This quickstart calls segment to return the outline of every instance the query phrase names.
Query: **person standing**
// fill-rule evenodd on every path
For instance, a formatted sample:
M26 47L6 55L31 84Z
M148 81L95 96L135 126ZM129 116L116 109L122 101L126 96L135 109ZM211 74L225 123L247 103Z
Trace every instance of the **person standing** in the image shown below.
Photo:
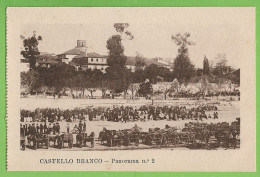
M49 123L48 129L47 133L48 131L48 135L49 133L50 135L53 130L53 127L51 123Z
M40 132L42 135L43 132L43 128L44 130L42 123L40 125Z
M57 121L56 127L57 133L60 134L60 126L58 122Z
M39 125L37 123L36 125L36 132L39 133L40 133L39 129L40 129Z
M81 133L83 129L83 125L81 119L78 127L79 127L79 132L81 135Z
M68 122L66 128L67 128L67 132L69 135L70 130L70 126Z
M34 123L33 122L31 129L31 135L36 135L36 128Z
M83 132L86 132L86 122L84 120L83 128Z

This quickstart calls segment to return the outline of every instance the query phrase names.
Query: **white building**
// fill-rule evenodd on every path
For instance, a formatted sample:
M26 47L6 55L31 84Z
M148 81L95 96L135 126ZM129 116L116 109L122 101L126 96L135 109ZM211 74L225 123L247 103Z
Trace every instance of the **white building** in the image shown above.
M90 53L87 54L88 63L87 68L90 69L98 69L102 71L103 72L105 72L105 70L108 66L107 61L107 56L98 54L94 52Z
M87 57L87 52L86 41L84 37L82 29L81 29L80 33L79 38L77 41L77 43L76 47L67 51L63 53L58 55L58 57L62 60L60 61L67 63L68 65L70 61L71 62L76 56L78 58L83 57Z
M41 53L38 57L36 62L36 66L50 67L52 65L57 65L61 62L74 66L77 71L82 70L93 69L91 70L97 69L101 70L104 73L107 67L108 68L107 60L108 56L104 55L101 55L95 52L90 52L89 54L87 48L86 44L86 40L83 34L82 27L79 34L79 37L76 43L76 47L72 49L66 51L56 56L48 54ZM156 58L152 59L146 59L146 63L148 67L151 64L155 64L161 67L165 67L171 69L168 62L163 60L162 58ZM135 63L136 65L136 58L134 57L127 56L126 64L126 68L127 68L133 72L134 72L136 68ZM21 60L21 65L22 71L28 71L29 69L29 64L28 60L22 59ZM144 70L145 66L143 66Z

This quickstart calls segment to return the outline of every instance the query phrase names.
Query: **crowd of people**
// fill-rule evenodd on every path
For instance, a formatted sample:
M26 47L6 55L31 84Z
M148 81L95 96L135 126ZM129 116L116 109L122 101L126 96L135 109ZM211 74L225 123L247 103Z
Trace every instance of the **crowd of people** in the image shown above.
M202 92L193 93L186 91L182 92L178 92L178 93L174 95L174 97L179 98L191 98L189 99L195 98L206 97L210 97L227 96L240 96L240 92L238 91L231 91L233 92L228 91L214 92L209 92L206 94L205 94Z
M20 124L20 134L24 136L40 134L52 134L54 135L62 133L61 130L61 128L59 122L49 123L47 125L46 121L45 123L30 123ZM73 129L71 131L69 123L67 124L66 129L67 132L65 133L81 133L86 132L86 122L84 122L80 121L79 123L74 125Z
M98 120L120 122L137 121L160 120L166 119L167 120L187 120L185 119L193 120L214 119L218 119L218 109L216 105L210 104L205 104L197 106L190 107L184 106L142 106L138 108L129 106L111 107L95 107L79 108L75 108L71 110L67 109L67 110L48 108L44 108L42 109L38 108L33 111L26 110L22 109L20 112L21 122L43 122L50 123L62 121L71 122L89 121L93 121Z

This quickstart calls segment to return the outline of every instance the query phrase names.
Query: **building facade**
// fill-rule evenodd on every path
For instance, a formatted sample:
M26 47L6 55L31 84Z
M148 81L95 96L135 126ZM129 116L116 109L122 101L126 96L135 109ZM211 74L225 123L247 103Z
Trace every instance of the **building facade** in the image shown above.
M101 70L104 74L106 72L106 68L108 68L108 61L107 63L108 56L106 55L101 55L95 52L88 52L86 44L86 41L81 28L79 38L76 43L76 47L57 55L49 54L40 54L37 58L36 62L36 66L49 67L52 65L57 65L60 63L65 63L75 67L76 72L77 71L90 69L94 70L95 69ZM155 64L161 67L171 68L169 64L167 64L167 62L160 58L156 58L152 59L146 59L146 65L148 66L151 64ZM134 72L136 68L135 63L136 65L136 58L134 57L127 56L126 64L126 68L127 68L133 72ZM22 66L23 64L23 71L27 70L25 68L29 69L28 64L29 66L29 61L22 58L21 61ZM144 66L143 70L146 67Z

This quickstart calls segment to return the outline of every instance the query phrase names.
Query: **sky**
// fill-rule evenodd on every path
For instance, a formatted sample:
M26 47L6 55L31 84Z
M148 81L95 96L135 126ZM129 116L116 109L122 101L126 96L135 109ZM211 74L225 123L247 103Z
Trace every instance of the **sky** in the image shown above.
M225 53L229 65L235 68L240 68L240 60L244 60L247 52L244 47L251 37L246 34L248 26L247 25L252 19L245 17L243 11L221 8L216 8L212 9L208 8L195 9L181 8L167 8L162 11L162 9L137 9L136 12L128 8L124 12L108 9L101 10L97 8L93 8L86 11L82 10L77 11L78 15L83 15L87 20L78 20L72 21L68 19L64 22L60 23L37 23L23 24L21 27L21 35L28 37L32 35L35 30L43 39L39 45L40 51L50 53L59 54L75 47L80 34L81 29L88 48L88 52L96 52L100 54L107 54L106 41L113 35L117 33L113 26L114 23L123 22L130 23L128 29L134 36L134 40L124 40L123 43L125 50L125 55L130 56L136 56L137 52L146 57L153 58L151 57L176 58L178 49L170 37L178 33L183 33L187 32L191 34L190 40L196 44L189 47L189 54L191 62L197 67L202 67L204 55L210 60L215 60L218 53ZM49 13L55 14L55 18L61 18L65 15L57 11ZM111 13L111 19L107 14Z

